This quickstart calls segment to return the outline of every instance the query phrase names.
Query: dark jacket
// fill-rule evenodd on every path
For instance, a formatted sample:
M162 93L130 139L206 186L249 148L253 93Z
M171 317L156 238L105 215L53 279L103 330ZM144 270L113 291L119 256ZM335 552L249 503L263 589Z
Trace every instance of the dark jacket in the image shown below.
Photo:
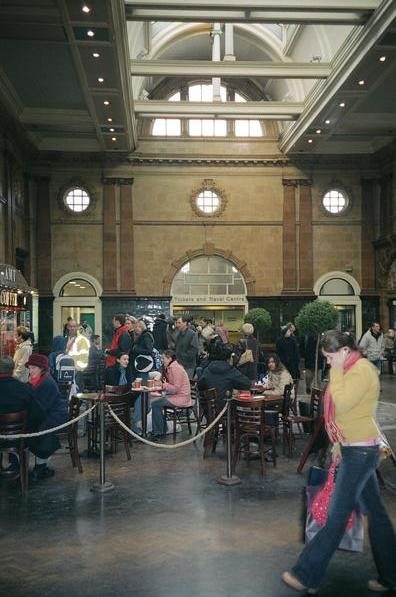
M60 393L57 384L48 372L44 377L40 385L31 388L33 392L33 397L39 405L44 414L43 418L38 426L37 431L48 429L62 424L66 422L68 418L68 402ZM37 456L41 458L47 458L61 446L59 440L55 432L29 440L29 446L32 452Z
M307 369L314 370L315 368L316 351L317 337L315 336L309 335L304 338L303 354L305 367ZM321 369L323 362L323 358L319 349L318 354L318 368Z
M199 390L203 391L214 387L217 391L217 394L222 403L224 401L226 392L235 389L249 389L251 386L251 380L235 367L224 361L212 361L204 370L197 383Z
M154 323L153 329L154 345L156 349L160 352L167 349L168 347L167 329L168 325L165 319L157 318Z
M176 357L178 362L187 368L191 368L196 366L197 357L199 348L198 341L198 333L189 328L184 331L180 331L177 337L176 344Z
M114 386L125 385L120 383L120 377L121 373L119 364L118 363L114 365L105 369L105 377L104 379L105 385L109 385ZM128 366L125 371L126 378L128 384L131 384L133 377L131 367Z
M135 368L135 362L136 358L142 355L148 356L152 357L153 353L154 344L154 340L152 334L148 330L144 330L141 335L137 336L131 350L130 355L130 363L132 371L134 377L139 376L139 372Z
M283 365L287 368L293 379L300 379L299 362L300 358L299 351L296 339L292 336L287 337L283 336L277 340L276 345L276 352L279 358Z
M35 400L32 388L29 384L23 383L11 376L0 376L0 414L7 414L27 410L26 432L31 432L35 431L42 420L44 420L45 414L39 403Z
M235 352L237 358L236 363L241 373L246 376L252 381L255 381L257 378L257 367L259 351L258 348L258 341L254 336L250 335L242 337L237 346ZM252 351L254 362L249 362L239 366L238 363L240 357L246 350L250 350Z

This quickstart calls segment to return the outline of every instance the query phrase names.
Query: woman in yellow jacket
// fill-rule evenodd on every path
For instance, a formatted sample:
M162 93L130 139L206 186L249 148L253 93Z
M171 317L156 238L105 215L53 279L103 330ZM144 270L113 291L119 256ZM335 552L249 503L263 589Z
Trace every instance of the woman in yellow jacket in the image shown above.
M363 502L367 514L371 547L378 574L378 580L369 580L369 589L378 592L384 592L396 589L396 536L380 495L376 474L379 453L380 435L375 419L379 390L378 372L370 362L361 355L351 334L331 330L325 334L321 343L322 352L330 367L330 380L324 398L324 413L326 430L333 444L339 444L341 457L334 493L331 498L326 524L304 548L291 572L285 572L281 577L287 585L296 590L315 593L326 571L329 561L341 541L349 518L358 500Z

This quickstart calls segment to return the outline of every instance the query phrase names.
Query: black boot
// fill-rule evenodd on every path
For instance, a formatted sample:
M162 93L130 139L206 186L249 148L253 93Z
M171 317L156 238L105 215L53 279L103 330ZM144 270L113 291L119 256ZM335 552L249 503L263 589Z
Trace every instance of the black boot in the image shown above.
M32 473L32 480L35 481L52 477L54 476L55 472L52 468L51 470L45 463L43 464L35 465L33 470Z

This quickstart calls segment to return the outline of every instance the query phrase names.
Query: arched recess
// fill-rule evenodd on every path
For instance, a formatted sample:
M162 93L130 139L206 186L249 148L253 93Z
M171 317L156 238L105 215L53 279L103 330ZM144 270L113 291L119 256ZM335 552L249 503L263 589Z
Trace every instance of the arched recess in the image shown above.
M102 331L102 303L100 298L103 292L102 286L96 278L84 272L71 272L58 279L53 288L54 301L53 306L53 336L62 334L65 318L61 315L64 309L70 308L73 313L81 311L81 308L88 308L94 315L94 333L100 335ZM96 296L62 296L62 290L65 285L75 280L86 281L95 291Z
M356 338L359 339L362 334L362 307L360 295L361 289L355 278L345 272L339 271L332 271L323 275L315 282L313 290L319 300L324 300L334 304L339 311L339 328L345 328L354 327ZM352 325L346 325L350 317L354 320ZM334 286L332 291L330 283ZM337 286L339 290L337 294Z
M224 250L211 243L206 243L200 248L188 251L181 257L171 262L168 272L163 279L163 293L166 297L170 295L171 287L174 277L183 266L194 258L202 256L219 256L231 262L241 273L244 279L246 286L248 295L255 295L255 281L248 268L246 262L234 255L231 250Z

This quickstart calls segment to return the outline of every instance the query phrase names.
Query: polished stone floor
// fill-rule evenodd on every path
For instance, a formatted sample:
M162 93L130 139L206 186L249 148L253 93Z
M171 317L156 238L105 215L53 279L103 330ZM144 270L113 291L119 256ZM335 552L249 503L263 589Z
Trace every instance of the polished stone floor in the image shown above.
M296 474L297 459L279 458L277 470L268 465L267 478L261 479L258 462L240 462L237 472L243 482L231 488L216 484L216 479L225 472L225 458L222 444L215 456L203 460L200 446L191 446L174 451L156 449L134 443L132 461L128 462L122 449L107 459L107 474L116 486L111 493L99 495L89 490L98 477L98 460L83 458L83 475L72 469L68 454L63 450L57 453L52 463L57 472L54 478L32 485L26 498L20 497L17 490L3 483L0 487L0 595L28 597L60 597L74 595L106 597L114 596L159 597L286 597L296 594L281 584L280 573L291 566L302 547L300 522L301 498L306 476ZM363 555L339 551L333 559L320 592L323 597L360 597L371 594L366 589L367 580L376 575L368 545ZM396 449L396 379L383 375L381 399L389 439ZM396 518L396 469L388 461L381 467L387 484L382 495L395 522Z

